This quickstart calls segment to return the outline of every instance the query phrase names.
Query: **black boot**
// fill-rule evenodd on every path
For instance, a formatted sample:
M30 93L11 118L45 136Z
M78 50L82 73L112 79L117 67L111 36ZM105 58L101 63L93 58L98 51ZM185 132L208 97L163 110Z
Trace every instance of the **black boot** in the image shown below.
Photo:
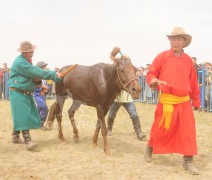
M114 121L114 118L108 118L107 121L107 135L110 136L112 135L112 129Z
M37 143L36 143L32 141L31 140L30 133L29 135L29 130L23 130L22 132L24 140L25 141L27 150L31 150L37 146Z
M183 168L184 166L185 170L187 170L193 175L199 175L199 173L198 169L194 166L192 162L193 162L193 156L183 156Z
M140 140L145 139L146 139L146 135L141 131L140 121L138 116L134 117L136 118L131 118L132 120L133 126L138 139Z
M13 130L12 139L12 143L17 144L24 144L24 142L21 138L20 140L20 136L19 138L20 131L17 131Z

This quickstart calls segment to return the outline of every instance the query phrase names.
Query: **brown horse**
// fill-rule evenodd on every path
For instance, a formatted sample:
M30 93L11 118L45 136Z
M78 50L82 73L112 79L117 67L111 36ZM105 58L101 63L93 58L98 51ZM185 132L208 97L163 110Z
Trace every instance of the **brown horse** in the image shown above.
M95 107L97 111L98 121L97 119L96 129L93 138L93 144L97 147L97 141L100 128L103 137L104 145L104 150L106 154L109 154L109 150L107 142L107 132L105 120L105 117L108 111L109 107L120 92L123 89L129 92L134 99L139 98L141 88L136 77L136 69L131 62L130 58L126 56L122 56L121 58L114 57L120 52L120 48L115 48L111 53L111 57L115 64L107 64L101 63L91 66L83 66L79 65L66 75L61 82L57 83L55 88L56 92L56 101L50 108L49 114L46 125L46 126L51 129L53 121L55 117L57 118L59 134L59 139L64 141L61 124L62 118L62 111L65 100L67 96L71 97L73 99L73 103L68 111L69 116L73 129L75 143L79 140L78 130L75 123L74 116L75 112L80 106L82 104ZM60 70L63 71L71 66L67 66Z

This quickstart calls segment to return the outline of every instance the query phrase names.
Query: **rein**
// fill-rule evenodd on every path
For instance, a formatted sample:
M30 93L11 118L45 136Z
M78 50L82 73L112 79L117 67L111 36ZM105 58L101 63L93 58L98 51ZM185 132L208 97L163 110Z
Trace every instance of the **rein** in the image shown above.
M167 84L165 81L157 80L158 85L160 88L158 95L158 97L157 101L159 102L162 91L161 92L162 86L166 86Z
M138 78L134 78L130 80L125 84L121 81L118 71L118 67L117 69L117 76L119 81L123 87L123 88L129 92L128 88L127 87L132 81L137 80L138 80Z

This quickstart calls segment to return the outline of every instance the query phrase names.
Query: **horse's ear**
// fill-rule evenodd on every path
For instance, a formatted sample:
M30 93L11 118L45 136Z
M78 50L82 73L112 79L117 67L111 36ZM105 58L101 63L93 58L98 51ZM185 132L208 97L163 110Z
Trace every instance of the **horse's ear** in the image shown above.
M123 60L127 60L131 61L130 57L126 55L124 55L120 58Z
M115 47L112 51L110 57L113 62L115 63L121 58L116 58L115 56L120 52L120 48L119 47Z

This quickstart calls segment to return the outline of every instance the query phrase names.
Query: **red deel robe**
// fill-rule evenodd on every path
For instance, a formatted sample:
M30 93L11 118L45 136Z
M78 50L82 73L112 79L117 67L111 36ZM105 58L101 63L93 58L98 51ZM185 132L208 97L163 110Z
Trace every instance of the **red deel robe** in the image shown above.
M153 147L153 153L158 154L173 153L177 153L185 155L196 155L197 153L196 134L195 121L193 113L192 106L196 107L200 107L200 97L199 99L200 92L197 78L195 68L190 57L186 54L182 53L180 57L176 57L173 50L169 50L159 54L154 60L149 69L147 76L147 80L149 84L153 78L156 78L163 81L167 82L167 85L161 87L161 91L165 93L172 94L178 96L190 96L191 102L190 101L175 105L173 105L174 109L172 121L170 129L165 130L164 125L164 120L161 127L159 127L159 123L161 120L163 113L163 105L160 103L158 103L155 113L155 117L154 122L152 126L149 143L147 144L151 147Z

